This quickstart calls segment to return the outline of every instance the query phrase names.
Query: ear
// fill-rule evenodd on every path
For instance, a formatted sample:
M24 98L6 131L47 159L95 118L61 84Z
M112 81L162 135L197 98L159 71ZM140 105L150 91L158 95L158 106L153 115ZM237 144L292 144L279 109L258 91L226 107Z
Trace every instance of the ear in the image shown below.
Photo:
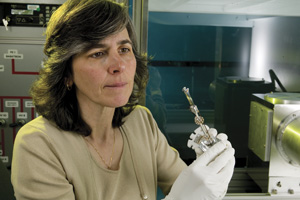
M66 76L64 81L65 83L65 85L72 86L74 83L72 77L67 78Z
M72 78L67 78L66 76L64 83L65 81L65 86L70 92L74 83Z

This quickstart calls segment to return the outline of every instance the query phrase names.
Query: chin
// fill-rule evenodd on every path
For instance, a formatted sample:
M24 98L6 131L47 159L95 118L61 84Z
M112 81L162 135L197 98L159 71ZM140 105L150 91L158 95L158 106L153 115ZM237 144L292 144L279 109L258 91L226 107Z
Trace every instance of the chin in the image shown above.
M113 101L110 103L114 102L116 103L113 103L112 107L116 108L119 107L125 106L128 102L129 99L124 99L120 100Z

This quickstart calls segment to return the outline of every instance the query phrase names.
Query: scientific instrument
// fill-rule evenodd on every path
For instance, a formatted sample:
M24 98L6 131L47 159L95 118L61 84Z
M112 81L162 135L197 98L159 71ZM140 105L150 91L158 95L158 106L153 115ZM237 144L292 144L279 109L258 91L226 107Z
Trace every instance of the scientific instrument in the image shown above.
M199 115L199 111L197 107L194 103L192 98L189 92L189 88L183 87L182 91L185 93L186 97L189 102L190 106L190 111L195 114L195 124L199 125L199 128L196 129L195 132L190 135L190 140L188 140L188 147L194 149L198 147L204 152L206 151L212 146L219 141L214 135L210 134L208 130L209 130L208 126L204 124L204 119L203 117Z

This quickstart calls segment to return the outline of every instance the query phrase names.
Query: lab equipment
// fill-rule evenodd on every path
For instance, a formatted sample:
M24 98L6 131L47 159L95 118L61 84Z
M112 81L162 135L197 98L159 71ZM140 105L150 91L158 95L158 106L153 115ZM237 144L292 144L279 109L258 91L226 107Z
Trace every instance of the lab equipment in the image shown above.
M215 137L217 135L212 133L212 131L209 131L209 127L204 124L204 119L203 117L199 115L199 111L197 107L194 103L192 98L189 92L189 88L183 87L182 91L185 93L186 97L189 102L190 106L190 111L195 114L195 124L199 125L199 128L195 130L195 133L190 134L190 140L188 140L188 147L194 149L198 147L204 152L206 151L212 146L220 140Z
M242 167L247 167L247 159L249 156L249 151L247 146L249 125L249 119L250 101L252 93L260 93L264 94L275 90L274 86L272 83L265 80L261 78L253 77L229 76L224 77L220 77L216 79L215 92L214 122L214 126L219 132L223 132L227 134L232 144L236 151L237 166Z
M252 156L249 160L248 174L257 184L263 192L267 193L275 198L286 199L290 198L295 199L300 199L300 159L299 155L300 151L300 93L274 92L276 93L258 94L253 94L250 108L249 133L249 148L257 157ZM260 160L253 158L259 158Z
M32 82L36 79L40 69L43 65L43 63L46 58L43 53L43 48L45 41L44 32L51 15L65 0L27 0L17 1L1 0L0 5L0 84L2 87L0 91L0 153L0 162L2 161L7 168L10 168L12 156L12 152L14 141L18 131L23 125L36 117L36 110L28 91Z

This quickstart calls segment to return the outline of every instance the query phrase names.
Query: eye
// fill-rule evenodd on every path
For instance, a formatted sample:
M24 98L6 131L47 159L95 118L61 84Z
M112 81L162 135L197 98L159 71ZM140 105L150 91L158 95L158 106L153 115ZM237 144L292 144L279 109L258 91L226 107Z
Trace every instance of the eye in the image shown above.
M131 51L131 49L129 48L121 48L120 51L122 53L126 53Z
M97 58L102 56L105 54L102 52L97 52L91 55L92 58Z

